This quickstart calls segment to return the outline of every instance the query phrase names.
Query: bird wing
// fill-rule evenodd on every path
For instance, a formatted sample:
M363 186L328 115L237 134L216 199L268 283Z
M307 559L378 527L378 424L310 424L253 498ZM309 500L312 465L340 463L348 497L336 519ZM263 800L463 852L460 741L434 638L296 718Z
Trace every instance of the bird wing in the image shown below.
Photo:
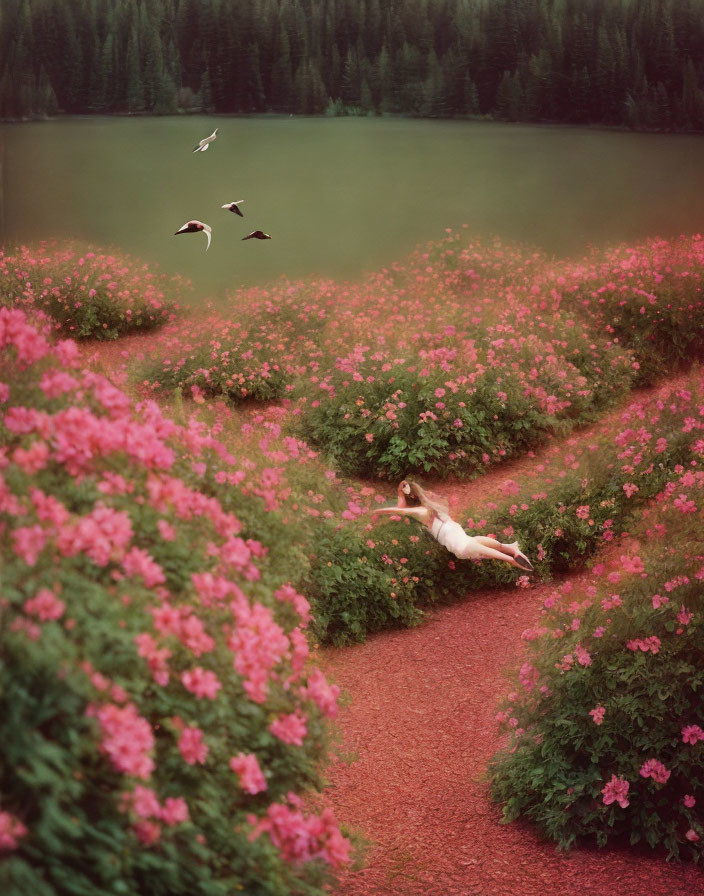
M205 142L203 146L201 147L201 151L203 152L209 149L209 142Z
M197 152L201 150L201 143L200 143L194 148L193 153Z
M252 239L254 236L255 232L252 232L243 238L242 237L243 242L245 240Z
M211 243L211 233L210 229L202 231L206 234L207 238L207 245L206 250L207 252L209 248Z
M235 203L233 208L232 209L238 216L243 217L244 217L243 213L240 209L238 204L236 203Z

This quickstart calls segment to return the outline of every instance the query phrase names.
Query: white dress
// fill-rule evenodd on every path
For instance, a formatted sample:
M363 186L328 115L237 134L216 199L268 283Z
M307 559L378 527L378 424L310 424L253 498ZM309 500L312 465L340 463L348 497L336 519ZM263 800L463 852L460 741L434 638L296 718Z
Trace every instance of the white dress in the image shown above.
M480 556L473 538L468 535L459 523L449 518L444 520L435 515L429 530L439 543L460 559L467 559Z

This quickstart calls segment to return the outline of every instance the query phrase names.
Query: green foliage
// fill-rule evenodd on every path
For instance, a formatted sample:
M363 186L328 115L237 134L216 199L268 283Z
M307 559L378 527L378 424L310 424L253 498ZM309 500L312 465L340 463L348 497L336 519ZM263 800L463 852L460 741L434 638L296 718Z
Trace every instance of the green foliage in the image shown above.
M311 599L314 616L314 631L320 639L338 646L364 640L367 634L391 627L412 626L418 622L421 615L414 603L413 587L389 575L384 567L377 563L371 550L360 540L351 539L348 531L342 530L337 531L322 525L315 533L314 552L306 579L307 594Z

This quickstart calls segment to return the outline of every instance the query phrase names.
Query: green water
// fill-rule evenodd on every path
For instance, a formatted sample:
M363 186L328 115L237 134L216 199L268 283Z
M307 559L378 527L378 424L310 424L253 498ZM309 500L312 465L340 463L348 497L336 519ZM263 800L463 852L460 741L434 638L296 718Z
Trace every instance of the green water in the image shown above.
M6 246L48 238L69 238L122 249L191 279L199 295L216 295L238 286L264 283L283 274L291 279L314 274L349 279L401 258L419 243L443 236L445 228L467 224L472 232L535 244L558 256L579 254L589 245L704 230L704 136L637 134L588 129L480 123L369 119L178 117L138 119L94 117L4 126L2 236ZM204 235L174 236L174 231L192 217L212 225L213 243L206 255ZM190 151L217 126L218 138L205 154ZM244 198L244 220L220 208L223 203ZM240 240L254 228L271 233L272 241Z

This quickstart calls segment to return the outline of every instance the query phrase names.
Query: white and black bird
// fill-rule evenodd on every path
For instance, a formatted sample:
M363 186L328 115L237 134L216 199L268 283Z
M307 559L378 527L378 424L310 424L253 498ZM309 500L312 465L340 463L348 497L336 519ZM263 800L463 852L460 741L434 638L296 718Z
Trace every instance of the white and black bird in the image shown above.
M194 149L193 152L202 152L206 151L209 147L210 143L216 139L218 128L216 128L212 134L205 138L201 140L198 144Z
M221 206L221 208L226 209L236 214L241 217L244 217L243 213L238 206L245 200L239 200L232 202L228 203Z
M255 230L246 236L241 239L243 240L256 239L261 240L265 240L272 239L272 237L260 230Z
M189 233L205 233L207 240L206 252L209 249L211 241L211 236L212 228L208 225L200 221L192 220L182 226L174 235L177 235Z

